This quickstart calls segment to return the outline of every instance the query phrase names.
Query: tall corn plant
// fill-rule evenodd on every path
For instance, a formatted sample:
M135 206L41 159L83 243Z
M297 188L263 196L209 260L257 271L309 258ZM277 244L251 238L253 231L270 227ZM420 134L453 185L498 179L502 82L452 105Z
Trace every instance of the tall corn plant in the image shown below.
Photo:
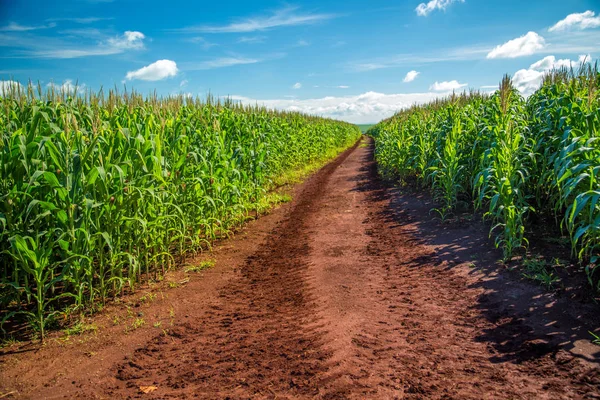
M491 232L497 231L495 238L496 246L502 248L506 260L510 259L515 249L522 247L528 241L525 237L525 225L526 215L532 208L529 204L529 197L526 191L531 155L531 142L528 137L528 127L526 118L524 99L513 86L509 76L504 76L499 89L485 104L481 122L478 144L483 151L480 161L480 171L475 178L474 185L476 196L476 208L487 208L485 216L491 218L494 224Z

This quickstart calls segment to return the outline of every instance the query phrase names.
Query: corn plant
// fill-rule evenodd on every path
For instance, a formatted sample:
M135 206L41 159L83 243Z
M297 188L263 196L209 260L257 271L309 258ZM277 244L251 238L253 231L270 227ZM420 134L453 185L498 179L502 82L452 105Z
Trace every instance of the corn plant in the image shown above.
M528 218L533 215L554 217L558 227L569 235L574 258L583 263L591 284L599 286L600 274L596 274L600 245L600 148L599 136L600 122L600 75L597 65L585 64L577 71L564 69L548 72L540 88L526 100L514 89L508 76L502 80L499 90L490 97L473 93L455 95L420 106L413 106L378 124L367 132L375 138L377 160L381 174L406 180L414 176L424 187L431 187L440 205L437 210L443 218L451 214L461 199L472 200L474 208L484 210L484 217L491 219L496 246L502 248L505 259L509 259L517 249L527 246L526 229L535 229Z
M252 210L262 207L274 181L293 171L326 161L354 143L361 136L358 127L346 123L294 113L279 112L259 107L248 107L229 101L220 102L210 97L205 101L184 97L160 98L154 95L145 98L134 92L87 93L46 91L29 85L26 89L15 87L0 97L0 230L0 320L4 321L25 314L43 337L47 320L67 307L79 309L97 301L104 302L128 289L133 290L140 281L162 275L189 254L209 247L214 239L227 236L251 215Z

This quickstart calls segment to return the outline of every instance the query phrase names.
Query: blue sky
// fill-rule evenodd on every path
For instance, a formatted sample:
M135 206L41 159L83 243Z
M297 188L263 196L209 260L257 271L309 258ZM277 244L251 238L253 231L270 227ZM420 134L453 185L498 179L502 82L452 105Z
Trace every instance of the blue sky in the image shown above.
M125 86L146 93L156 90L161 95L180 93L203 96L210 92L219 96L229 96L244 102L259 102L271 107L308 112L359 123L376 122L402 107L467 88L493 90L505 72L512 75L523 94L530 94L548 68L565 65L577 65L580 59L596 59L600 53L600 6L597 1L571 0L524 1L520 0L342 1L325 0L294 2L268 1L254 2L230 0L226 2L129 0L48 0L42 1L0 0L0 77L3 86L39 80L45 88L53 84L71 91L74 83L91 90Z

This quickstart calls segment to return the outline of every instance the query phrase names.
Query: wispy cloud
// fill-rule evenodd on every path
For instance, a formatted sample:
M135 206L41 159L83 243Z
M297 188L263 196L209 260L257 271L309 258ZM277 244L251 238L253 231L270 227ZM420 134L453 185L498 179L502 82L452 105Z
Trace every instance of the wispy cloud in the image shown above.
M0 27L0 31L9 32L24 32L38 30L43 29L47 29L56 27L56 23L50 23L46 25L39 25L35 26L27 25L22 25L14 22L10 22L7 26Z
M295 83L292 87L292 89L300 89L302 88L302 84L299 82Z
M103 21L112 20L115 18L109 17L110 18L98 17L62 17L58 18L51 18L46 21L57 22L61 21L74 22L80 24L90 24L96 22Z
M256 58L236 57L223 57L205 61L194 63L190 63L182 64L181 66L183 70L206 70L229 67L240 65L255 64L263 61L263 59Z
M206 38L198 36L190 38L189 38L185 40L191 43L197 44L205 50L208 50L213 47L218 46L218 44L210 42Z
M346 69L355 72L365 72L388 68L394 68L409 65L420 65L432 63L452 61L463 61L481 59L489 52L489 46L477 46L473 47L468 47L436 51L431 51L426 54L414 54L412 53L392 55L384 57L374 58L364 61L352 62L346 65ZM431 52L438 55L430 56Z
M288 7L283 9L275 11L270 15L261 16L245 19L238 22L233 22L229 24L220 26L212 25L195 26L178 29L175 31L184 32L221 33L246 33L260 31L264 31L276 28L290 26L309 25L335 18L338 15L332 14L304 13L298 11L298 7Z
M101 40L87 47L74 46L73 43L65 41L59 38L53 38L30 36L0 35L0 47L14 47L21 49L15 53L15 57L46 58L66 59L93 56L102 56L119 54L132 50L140 50L144 49L145 34L135 31L127 31L120 35L109 37L104 36Z
M254 44L259 43L264 43L267 38L267 37L263 35L259 35L257 36L243 36L239 38L237 42L240 43Z
M82 28L78 29L69 29L58 31L62 35L66 35L76 37L80 39L83 38L101 39L105 37L106 33L96 28Z
M421 3L417 6L415 10L418 16L428 16L432 12L436 10L440 10L445 11L451 4L455 2L459 2L464 3L464 0L431 0L426 3Z

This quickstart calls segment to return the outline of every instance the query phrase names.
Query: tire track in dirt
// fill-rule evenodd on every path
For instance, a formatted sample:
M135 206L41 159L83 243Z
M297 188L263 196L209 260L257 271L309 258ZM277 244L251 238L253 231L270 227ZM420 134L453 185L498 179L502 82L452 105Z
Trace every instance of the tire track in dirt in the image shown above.
M529 326L517 315L496 310L498 317L491 322L480 310L483 290L475 284L479 278L467 278L451 268L453 264L438 261L434 250L418 238L419 230L405 211L393 207L394 194L378 179L371 149L350 156L332 178L322 202L322 213L312 216L311 228L313 232L310 275L311 289L319 297L320 312L326 333L325 348L331 350L330 367L321 383L322 397L355 398L516 398L596 398L600 392L600 379L597 368L581 363L557 344L568 339L541 335L538 327ZM468 249L473 259L482 259L479 247ZM515 362L505 362L509 353ZM542 324L553 320L551 314Z
M184 398L195 396L206 398L250 398L288 396L313 397L319 394L318 376L326 370L325 361L329 354L323 350L322 335L318 328L306 329L307 325L315 321L315 304L306 283L306 257L311 250L307 236L309 217L319 210L316 206L324 194L328 179L353 151L353 147L326 166L307 182L291 211L267 239L265 247L248 259L239 279L227 286L220 294L220 304L214 305L202 316L184 324L178 324L166 334L156 337L147 347L137 350L132 358L116 368L116 382L106 389L108 395L118 397L141 396L138 391L139 386L154 385L160 388L153 396L160 398Z
M135 395L139 385L153 384L160 388L155 394L157 398L185 397L220 398L521 398L563 398L592 397L598 392L598 374L534 335L527 339L528 328L515 317L509 322L507 338L520 336L518 362L497 362L499 351L487 342L478 339L483 332L497 329L472 306L478 303L481 290L470 288L468 280L451 270L436 265L434 253L414 237L414 226L390 207L390 194L377 178L371 148L361 147L344 155L321 171L307 183L287 217L269 237L266 246L249 259L242 271L242 278L228 285L221 293L222 304L215 306L201 318L175 327L168 335L160 336L115 370L120 383L107 392L114 396ZM506 319L498 318L497 325L506 324Z
M202 303L196 293L178 301L199 301L196 308L185 307L185 317L173 319L173 324L118 362L108 361L101 374L79 381L68 397L87 398L134 398L279 399L283 398L370 399L479 399L483 398L542 399L600 398L599 354L591 355L586 363L569 347L589 320L561 317L569 307L541 301L538 288L505 276L493 263L497 258L481 232L463 227L450 228L426 222L428 205L383 184L377 176L371 141L349 150L309 179L265 240L220 287L217 298ZM443 252L429 241L432 231L449 237L437 241L445 243ZM464 260L481 262L488 275L475 273ZM60 398L60 387L47 382L49 398ZM77 377L77 370L72 368L60 381L69 383ZM497 288L490 281L494 274L505 280ZM158 388L147 395L140 392L141 385ZM524 303L523 311L509 307L520 301ZM550 324L559 320L563 327L559 332Z

